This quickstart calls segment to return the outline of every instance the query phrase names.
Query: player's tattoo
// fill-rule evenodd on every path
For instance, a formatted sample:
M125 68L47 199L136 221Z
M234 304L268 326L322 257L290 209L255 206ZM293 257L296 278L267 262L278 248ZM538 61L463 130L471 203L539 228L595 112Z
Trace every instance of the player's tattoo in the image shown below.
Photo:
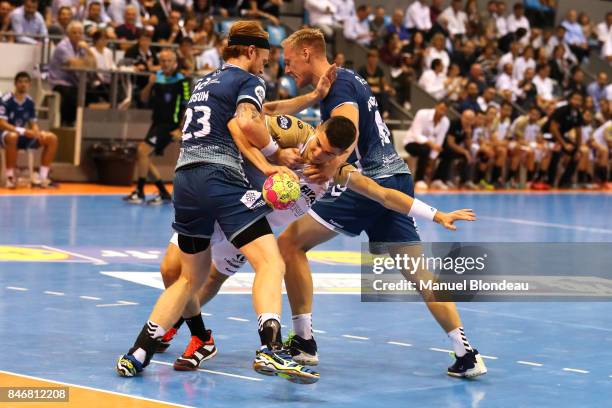
M251 103L242 103L238 105L236 112L236 116L238 119L251 120L256 120L260 118L260 114Z

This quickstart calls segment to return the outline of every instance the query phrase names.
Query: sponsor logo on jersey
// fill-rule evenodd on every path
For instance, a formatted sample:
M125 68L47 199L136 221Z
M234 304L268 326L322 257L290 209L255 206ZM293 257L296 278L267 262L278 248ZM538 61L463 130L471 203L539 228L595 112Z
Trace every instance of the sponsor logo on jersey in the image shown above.
M291 127L292 123L291 118L288 117L283 115L279 115L281 116L277 116L277 123L279 127L285 130L289 129Z
M297 121L297 125L299 129L303 129L304 126L302 121L298 120Z
M308 201L308 206L310 207L315 203L316 199L316 194L309 186L304 184L300 187L302 196L306 198Z
M248 190L242 197L240 200L247 208L254 209L259 207L266 204L261 198L261 192L254 190Z
M332 219L331 219L327 221L329 222L328 223L338 228L344 228L344 226Z
M263 103L263 102L265 98L265 89L261 86L257 86L255 89L255 93L257 97L259 100L260 104Z

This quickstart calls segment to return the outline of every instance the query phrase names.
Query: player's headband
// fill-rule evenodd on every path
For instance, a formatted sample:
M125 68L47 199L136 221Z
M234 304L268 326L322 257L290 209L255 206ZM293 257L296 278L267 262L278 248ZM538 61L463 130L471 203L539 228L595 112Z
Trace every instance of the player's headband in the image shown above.
M235 46L239 45L248 46L253 45L257 47L257 48L270 49L269 41L266 38L253 36L239 35L229 36L228 42L228 46Z

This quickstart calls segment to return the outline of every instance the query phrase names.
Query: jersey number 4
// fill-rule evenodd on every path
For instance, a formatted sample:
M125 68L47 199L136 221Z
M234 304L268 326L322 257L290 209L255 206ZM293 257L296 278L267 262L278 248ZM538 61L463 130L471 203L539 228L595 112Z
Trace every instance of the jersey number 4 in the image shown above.
M194 108L187 108L185 114L185 120L182 132L183 133L182 140L187 140L193 137L204 137L208 135L211 131L210 122L211 111L210 107L206 106L197 106ZM196 117L201 112L201 116L195 120L195 122L191 127L197 127L197 124L201 125L201 129L190 133L186 132L191 125L194 118L194 113L196 113Z

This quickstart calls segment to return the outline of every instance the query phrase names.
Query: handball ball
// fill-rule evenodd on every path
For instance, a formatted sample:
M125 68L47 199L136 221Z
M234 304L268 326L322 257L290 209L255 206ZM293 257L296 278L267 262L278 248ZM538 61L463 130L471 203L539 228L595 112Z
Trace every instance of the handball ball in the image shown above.
M293 204L300 197L300 187L299 183L291 179L288 175L276 173L276 174L269 176L264 183L262 191L263 197L267 204L275 209L284 210Z

